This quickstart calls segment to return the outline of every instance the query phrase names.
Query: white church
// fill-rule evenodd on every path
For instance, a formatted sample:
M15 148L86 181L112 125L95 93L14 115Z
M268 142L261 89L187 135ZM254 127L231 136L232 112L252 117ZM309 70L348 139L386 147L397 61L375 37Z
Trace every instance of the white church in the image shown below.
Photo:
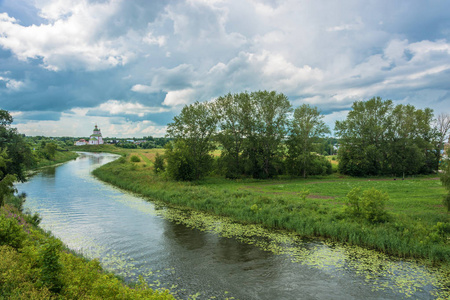
M104 143L100 129L99 129L96 124L95 127L93 131L93 133L90 137L89 141L83 140L85 139L80 139L79 141L75 142L76 147L77 146L89 144L90 145L99 145L104 144Z
M97 145L104 144L101 132L99 128L98 128L96 124L95 127L93 131L93 133L90 137L89 142L90 145Z

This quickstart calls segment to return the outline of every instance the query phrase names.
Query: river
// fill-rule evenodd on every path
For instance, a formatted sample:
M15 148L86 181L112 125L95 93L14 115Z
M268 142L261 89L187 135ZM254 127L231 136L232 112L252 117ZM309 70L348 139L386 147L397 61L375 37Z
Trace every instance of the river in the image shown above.
M449 284L438 269L431 269L417 263L390 258L378 253L355 247L347 247L316 241L307 241L288 233L267 231L257 226L243 226L229 221L193 212L173 209L141 198L99 181L90 174L92 170L117 158L115 155L102 153L81 153L77 159L56 167L49 167L31 177L28 182L17 185L18 190L27 194L26 209L40 214L42 218L41 227L50 231L72 249L90 258L98 258L103 266L128 280L135 280L140 274L155 288L167 288L179 298L214 299L232 298L237 299L397 299L410 297L414 299L432 299L448 296Z

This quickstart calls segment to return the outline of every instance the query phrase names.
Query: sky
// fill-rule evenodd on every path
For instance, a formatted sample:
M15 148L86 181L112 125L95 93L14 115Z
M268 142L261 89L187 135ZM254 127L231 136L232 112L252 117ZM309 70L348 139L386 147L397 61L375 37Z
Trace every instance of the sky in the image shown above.
M8 110L14 118L13 126L28 136L90 136L96 123L105 137L164 137L167 124L189 103L210 101L228 93L274 90L287 96L294 108L304 103L316 106L322 111L326 123L333 129L335 120L344 120L354 101L368 100L376 96L393 100L395 104L411 104L418 108L431 107L436 114L450 113L450 1L392 0L359 1L243 0L189 0L185 1L109 0L0 0L0 109Z

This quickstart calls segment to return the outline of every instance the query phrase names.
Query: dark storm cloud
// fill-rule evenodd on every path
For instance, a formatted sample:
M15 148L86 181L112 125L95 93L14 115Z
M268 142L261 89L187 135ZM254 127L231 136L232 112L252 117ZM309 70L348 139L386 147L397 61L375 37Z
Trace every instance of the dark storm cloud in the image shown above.
M14 116L14 122L18 124L23 123L27 123L30 121L56 121L60 120L61 116L61 112L45 111L32 111L28 112L24 112L19 115Z

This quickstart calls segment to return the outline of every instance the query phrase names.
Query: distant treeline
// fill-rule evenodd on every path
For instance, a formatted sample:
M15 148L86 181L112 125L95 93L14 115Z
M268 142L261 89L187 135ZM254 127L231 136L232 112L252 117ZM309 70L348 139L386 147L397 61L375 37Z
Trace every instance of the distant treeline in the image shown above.
M167 175L177 180L196 180L213 171L229 178L238 178L242 176L251 176L255 178L270 178L277 175L286 174L305 177L312 174L329 174L332 170L330 162L319 154L331 153L338 140L326 140L325 135L330 133L319 110L315 107L304 104L294 110L286 96L274 91L260 91L250 93L228 94L208 103L195 103L184 107L168 126L168 137L175 139L166 146ZM411 105L400 105L394 106L391 100L383 100L379 97L364 101L358 101L353 104L352 109L345 120L336 122L335 130L339 143L339 172L354 176L420 174L432 173L438 170L444 138L449 130L440 131L438 127L433 125L434 118L432 109L417 109ZM220 157L216 162L213 158L212 151L216 149L221 149Z

